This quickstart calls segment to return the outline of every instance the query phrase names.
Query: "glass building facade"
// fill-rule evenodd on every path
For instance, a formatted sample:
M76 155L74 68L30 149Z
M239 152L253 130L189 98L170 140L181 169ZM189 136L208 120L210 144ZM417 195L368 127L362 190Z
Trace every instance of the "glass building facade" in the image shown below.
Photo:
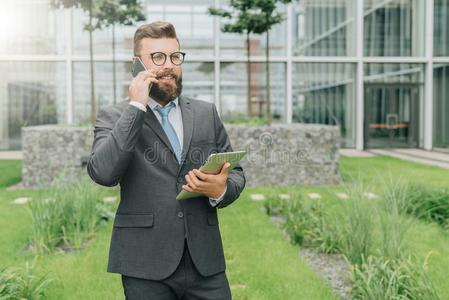
M270 63L271 109L275 123L313 123L339 125L341 129L341 143L343 147L359 149L397 147L449 150L449 0L300 0L290 4L277 6L285 19L270 31ZM42 124L88 124L90 109L90 74L88 34L83 28L88 19L80 9L51 9L48 0L15 0L0 3L0 150L21 150L21 127ZM174 24L181 42L181 47L187 54L183 69L183 94L215 103L224 120L242 115L261 115L267 104L265 66L266 35L250 35L251 63L249 70L252 79L248 90L245 35L221 33L222 19L207 14L208 7L227 7L229 2L222 0L143 0L147 22L165 20ZM116 28L116 100L113 92L112 28L94 32L94 71L96 101L99 108L126 98L130 76L130 62L132 55L132 37L137 26ZM247 104L249 90L251 105Z

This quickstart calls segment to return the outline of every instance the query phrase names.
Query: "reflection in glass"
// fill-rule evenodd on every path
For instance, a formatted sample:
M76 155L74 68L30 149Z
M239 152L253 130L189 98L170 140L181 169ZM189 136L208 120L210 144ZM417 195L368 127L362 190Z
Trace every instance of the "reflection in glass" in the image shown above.
M370 63L364 65L364 77L365 83L411 83L419 85L423 83L424 77L424 73L422 64L400 63L393 64L385 63Z
M355 9L353 0L324 0L320 1L300 0L294 7L294 55L319 56L349 56L354 54L355 39L354 24Z
M434 134L433 139L434 147L439 148L443 148L449 150L449 64L436 64L434 70L434 88L433 92L434 100L434 123L433 132Z
M355 143L355 132L354 128L355 116L355 65L348 63L299 63L294 65L293 82L293 122L335 125L340 126L342 139L342 145L346 147L354 147Z
M0 150L16 150L21 149L21 127L45 124L57 124L66 122L66 97L65 74L65 63L43 62L0 62L0 68L2 75L0 78Z
M251 63L251 103L249 109L247 101L248 97L246 63L235 63L221 62L220 101L221 114L225 120L235 118L249 116L266 116L266 84L265 63ZM285 97L285 63L270 63L271 97L271 109L273 122L284 121Z
M364 52L365 56L418 56L423 55L424 43L424 17L425 11L424 6L425 0L393 0L389 1L379 0L365 0L364 5Z
M423 119L421 107L422 103L421 98L423 86L424 69L421 64L365 64L365 91L364 95L365 107L365 148L415 148L419 146L420 140L421 120Z
M449 0L434 0L434 56L449 56Z

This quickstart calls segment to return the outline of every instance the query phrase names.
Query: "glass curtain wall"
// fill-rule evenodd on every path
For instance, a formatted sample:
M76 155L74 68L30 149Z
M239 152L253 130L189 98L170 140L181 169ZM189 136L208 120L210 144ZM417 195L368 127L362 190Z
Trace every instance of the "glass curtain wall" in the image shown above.
M270 31L270 55L271 105L274 122L297 122L340 125L343 147L424 147L424 127L433 124L432 148L449 149L448 99L446 88L449 84L449 0L434 0L433 19L425 20L427 4L424 0L299 0L289 5L280 4L276 9L287 18ZM19 0L2 2L0 12L0 27L11 30L0 30L0 131L0 150L21 149L20 134L22 126L44 124L88 124L90 109L90 86L88 33L82 29L88 18L80 9L56 10L51 8L48 0ZM213 5L228 7L228 0L144 0L144 8L148 21L163 20L172 22L176 27L182 48L187 54L183 70L183 93L188 96L216 103L224 119L255 117L263 115L267 106L265 63L266 36L251 34L250 39L250 86L248 90L246 56L246 35L215 32L226 21L209 15L206 10ZM113 99L112 27L94 32L95 90L98 109L126 98L130 79L130 61L132 56L133 36L137 26L117 26L114 31L116 40L116 89L117 99ZM429 64L433 65L433 109L432 120L424 120L424 112L431 99L425 99L425 73ZM428 23L433 22L433 57L425 56L424 34ZM363 143L357 139L357 103L365 103ZM363 49L357 49L357 18L363 19L364 29L361 36ZM363 16L356 16L357 5L362 5ZM363 82L362 91L358 90L357 82ZM362 64L364 72L358 71L357 64ZM398 63L392 63L392 58L398 57ZM362 57L356 57L360 50L364 53Z
M292 82L293 89L292 110L292 121L296 122L339 125L341 129L342 147L355 147L355 64L347 63L295 63L293 67ZM293 53L296 56L353 56L355 52L355 2L351 0L328 0L316 1L305 0L297 2L294 6Z

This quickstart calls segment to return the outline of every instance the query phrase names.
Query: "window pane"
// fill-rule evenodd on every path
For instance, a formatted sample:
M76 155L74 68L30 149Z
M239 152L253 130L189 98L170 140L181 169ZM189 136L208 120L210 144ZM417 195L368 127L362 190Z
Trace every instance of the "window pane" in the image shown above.
M91 96L90 67L90 62L77 62L73 64L73 90L74 112L74 124L90 124ZM95 91L97 106L97 112L106 105L114 103L113 88L113 66L112 62L94 62ZM128 95L128 89L129 83L132 77L130 73L131 63L127 62L116 62L116 102L123 101Z
M364 5L364 54L367 56L418 56L423 55L424 43L424 23L425 11L424 7L425 1L421 0L393 0L389 1L379 0L365 0Z
M52 62L0 62L0 100L0 150L14 150L21 149L21 127L45 124L57 124L66 122L66 99L65 64Z
M356 38L354 29L355 19L354 21L355 12L354 1L342 0L324 0L320 1L300 0L294 7L294 28L293 32L294 36L294 55L321 56L347 56L354 55L355 51L355 40Z
M183 75L183 88L182 95L188 96L193 98L210 102L214 102L214 63L202 62L204 63L185 63L182 65Z
M193 4L182 1L169 1L158 0L154 1L146 1L144 7L147 21L130 26L119 25L115 27L116 49L116 55L132 55L133 49L133 36L138 27L142 24L162 20L170 22L174 25L181 45L181 49L191 55L213 55L214 48L213 17L207 14L207 8L213 5L213 0L205 0L197 1ZM88 33L82 29L88 21L86 14L80 10L74 11L74 53L88 55L89 47L89 40ZM112 54L112 27L101 30L94 31L94 54L104 54L108 55Z
M434 147L439 148L444 148L449 150L449 80L449 64L437 64L434 69L434 88L433 92L434 98L434 140Z
M230 119L248 116L265 116L267 107L266 76L266 63L251 63L251 103L248 109L247 68L246 63L223 62L221 65L220 99L221 107L221 113L225 121ZM270 86L271 110L273 122L280 121L285 121L284 115L285 105L285 63L270 63Z
M449 56L449 0L434 0L434 56Z
M343 147L355 147L355 65L348 63L298 63L294 64L293 77L293 122L334 125L339 125L341 130L342 140Z
M65 17L63 10L55 10L50 7L49 1L41 0L17 0L13 1L1 1L0 18L0 54L10 54L14 55L21 54L57 54L65 52L65 41L66 35L64 19Z
M73 54L78 55L89 55L89 32L83 29L89 20L87 13L80 9L73 9ZM131 58L133 46L133 36L134 32L137 28L137 26L125 26L119 25L115 27L115 39L116 55L129 55ZM93 31L93 51L94 55L112 55L112 27L108 27L100 30Z
M422 64L389 64L374 63L364 65L364 78L365 128L364 133L365 147L370 148L417 148L423 145L423 125L422 120L424 119L423 110L424 112L423 89L424 69Z
M220 54L223 56L247 56L247 50L246 33L239 34L235 33L225 33L220 31ZM269 33L270 55L277 56L281 56L286 54L286 20L274 26ZM266 45L266 34L250 34L250 55L265 55ZM278 4L277 11L282 14L285 20L287 11L286 6L282 4ZM223 28L224 24L229 23L227 19L220 18L220 27ZM221 1L222 8L229 9L227 5L229 1Z

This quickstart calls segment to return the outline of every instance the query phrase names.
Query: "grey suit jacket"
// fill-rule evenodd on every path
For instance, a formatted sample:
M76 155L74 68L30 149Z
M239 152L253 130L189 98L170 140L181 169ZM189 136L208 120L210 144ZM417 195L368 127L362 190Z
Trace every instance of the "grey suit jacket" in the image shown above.
M185 183L185 174L194 168L199 168L211 153L232 151L228 136L213 104L180 96L179 103L182 114L184 132L182 160L178 163L166 134L151 109L145 112L129 104L127 100L107 107L99 111L94 130L94 140L87 168L88 174L96 183L106 186L120 185L121 198L115 218L109 254L108 271L134 277L156 280L164 279L174 272L180 262L186 238L194 264L204 277L226 270L216 208L225 208L238 198L245 185L245 178L240 164L229 172L226 194L217 207L212 207L206 196L179 201L175 199Z

